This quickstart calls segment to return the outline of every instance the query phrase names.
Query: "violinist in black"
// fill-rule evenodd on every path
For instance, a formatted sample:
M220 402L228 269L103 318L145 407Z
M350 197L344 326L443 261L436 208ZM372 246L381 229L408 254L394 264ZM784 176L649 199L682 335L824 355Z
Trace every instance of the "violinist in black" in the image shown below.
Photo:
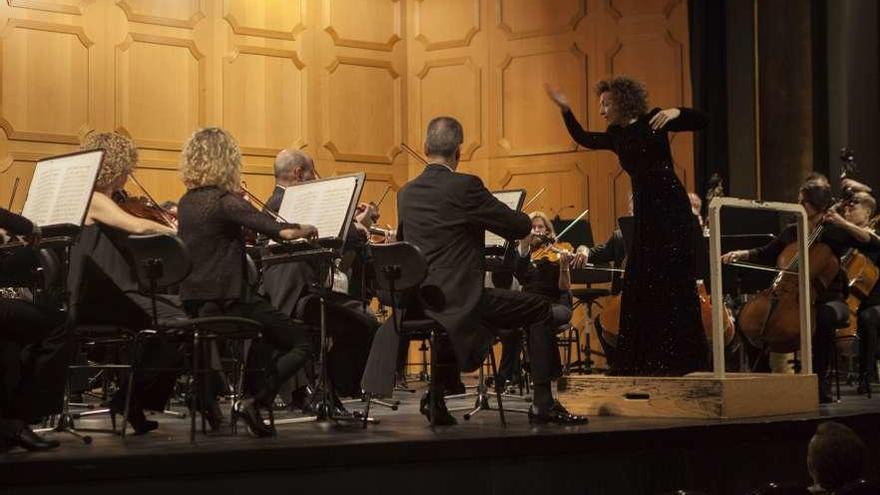
M866 230L848 221L835 211L829 209L832 203L832 196L827 179L823 177L809 179L801 186L797 200L806 210L810 232L823 225L822 236L816 241L826 244L838 258L851 248L867 251L876 241ZM828 373L829 360L833 347L835 330L846 326L849 318L849 309L845 301L848 290L846 276L843 270L839 270L833 281L818 294L815 304L816 325L812 341L813 359L813 369L819 379L819 398L822 403L831 402L831 388ZM722 256L722 262L748 261L775 267L778 257L786 247L797 240L796 225L790 225L782 231L780 235L764 246L749 250L740 250L727 253Z
M350 287L348 293L333 292L326 308L327 326L333 336L333 344L328 354L328 370L335 392L341 396L361 396L360 382L368 355L371 341L379 323L363 301L347 295L359 292L360 287ZM300 261L273 265L264 269L262 278L263 290L275 306L286 314L316 326L320 325L320 308L315 288L320 281L319 267L316 263ZM284 149L276 157L274 168L276 186L271 196L266 202L266 209L278 214L286 188L319 179L313 159L301 150ZM361 255L367 242L369 228L378 216L378 211L371 205L361 203L358 208L346 236L344 251L356 257L351 272L357 272L358 277L351 277L349 282L360 281L363 277L363 262Z
M259 390L244 390L249 397L234 406L233 415L244 420L253 435L262 437L275 434L263 421L258 409L270 407L282 383L295 374L309 358L311 351L304 325L296 324L252 290L248 281L243 226L278 240L317 239L317 230L312 226L277 222L255 208L240 196L241 154L237 143L229 133L219 128L204 128L195 132L183 150L182 175L188 190L179 202L179 234L188 247L192 256L193 268L189 277L181 283L180 296L189 312L201 316L221 314L254 319L263 325L262 335L264 343L272 346L276 355Z
M543 212L537 211L529 215L532 225L532 232L518 243L518 255L514 274L522 287L523 292L539 296L550 302L552 318L548 321L533 325L528 330L528 345L530 352L534 349L539 354L552 356L550 360L529 363L532 379L537 383L547 383L561 376L562 367L558 352L551 352L558 348L556 334L570 321L572 314L571 280L570 271L573 254L566 251L556 251L546 247L546 235L553 239L556 235L551 221ZM521 347L521 332L516 332L502 339L503 349L500 371L503 379L515 381L519 354ZM546 252L545 256L537 255Z

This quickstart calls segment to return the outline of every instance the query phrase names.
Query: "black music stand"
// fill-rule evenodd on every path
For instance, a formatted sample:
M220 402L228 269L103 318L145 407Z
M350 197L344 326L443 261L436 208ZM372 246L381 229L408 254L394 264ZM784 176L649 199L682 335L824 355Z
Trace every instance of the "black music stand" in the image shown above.
M493 272L513 272L516 256L513 244L508 240L487 231L485 234L484 244L484 256L486 260L486 271ZM495 198L502 202L515 211L520 211L523 206L526 194L524 189L493 191L492 193Z
M22 214L39 226L42 232L42 247L56 247L60 255L61 273L60 277L62 309L65 313L65 322L66 332L70 331L72 325L70 295L67 278L70 270L70 249L77 240L89 208L101 162L104 155L104 150L90 150L70 153L46 158L37 163ZM86 444L91 444L92 438L88 435L82 435L76 431L69 409L70 384L68 379L65 388L63 410L54 428L47 430L68 433L80 439ZM66 196L75 199L82 199L80 203L73 205L59 205L54 201L46 205L46 195L52 195L52 201L59 196L62 187L70 188L78 185L83 187L79 190L66 190ZM81 175L71 177L68 182L68 173ZM62 220L52 221L57 218Z

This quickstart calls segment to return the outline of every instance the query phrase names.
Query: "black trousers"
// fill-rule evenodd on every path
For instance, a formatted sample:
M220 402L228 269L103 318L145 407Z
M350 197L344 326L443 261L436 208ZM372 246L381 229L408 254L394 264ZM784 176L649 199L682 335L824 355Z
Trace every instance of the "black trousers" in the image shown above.
M816 328L812 340L813 370L820 380L826 379L832 352L837 352L834 348L834 338L836 329L846 327L849 316L849 309L844 301L830 301L817 304L815 309L816 313Z
M331 338L331 344L327 357L328 375L338 396L360 397L361 393L360 383L368 357L372 340L379 325L378 321L369 311L364 309L362 302L342 294L332 293L325 306L326 326ZM308 295L298 307L299 318L320 332L320 298L316 295Z
M56 413L61 410L68 366L72 357L72 346L62 312L53 309L43 308L22 300L0 299L0 418L17 419L28 423L36 421L40 417Z
M258 352L249 352L247 359L243 393L256 399L259 405L267 406L273 400L282 383L296 374L310 357L312 350L307 334L308 329L306 325L294 323L282 312L263 299L257 298L251 301L225 301L219 302L209 301L187 302L187 308L200 316L228 315L252 319L263 324L262 339L257 346L267 346L272 352L271 362L267 364L262 357L266 353Z
M501 338L502 354L499 369L499 376L507 381L514 381L521 377L521 360L523 345L523 330L527 331L529 354L534 348L540 353L547 353L551 358L547 363L551 367L545 368L529 363L529 368L536 383L547 383L561 375L562 367L561 359L558 350L557 336L562 326L570 322L572 314L570 298L564 296L558 301L553 303L551 307L552 318L547 322L533 325L524 329L517 329L508 336Z
M503 341L512 339L513 329L522 327L535 328L534 332L529 332L529 352L533 381L537 384L546 384L550 382L553 370L559 366L559 356L552 324L553 318L550 301L546 297L522 292L502 289L485 288L478 309L481 322ZM453 378L457 380L459 373L451 343L449 339L439 339L436 343L437 362L434 366L438 377L436 385L445 387Z
M860 308L858 314L858 333L860 341L860 371L864 377L868 379L872 378L875 373L878 351L877 347L878 335L880 332L880 305L875 305Z

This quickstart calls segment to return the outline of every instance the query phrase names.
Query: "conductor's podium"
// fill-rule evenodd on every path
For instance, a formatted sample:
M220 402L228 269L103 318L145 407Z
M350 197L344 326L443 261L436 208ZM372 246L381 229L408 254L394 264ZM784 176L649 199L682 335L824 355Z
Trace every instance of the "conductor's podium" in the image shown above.
M799 309L801 374L757 374L725 372L723 325L724 318L722 305L714 304L712 310L712 351L713 373L694 373L680 377L586 376L571 376L559 384L559 396L564 405L575 414L656 417L703 418L738 418L818 412L818 379L812 372L811 345L811 322L809 305L801 304ZM721 208L727 207L788 212L798 215L797 229L799 268L798 281L798 296L800 301L810 300L809 265L809 256L806 242L808 230L805 210L798 204L763 202L725 197L715 197L709 205L711 294L722 294L721 245Z
M570 376L560 380L558 385L559 399L573 414L609 416L697 418L714 419L755 417L818 412L817 376L813 374L772 374L728 373L722 378L715 377L713 373L694 373L681 377L635 377L590 375Z

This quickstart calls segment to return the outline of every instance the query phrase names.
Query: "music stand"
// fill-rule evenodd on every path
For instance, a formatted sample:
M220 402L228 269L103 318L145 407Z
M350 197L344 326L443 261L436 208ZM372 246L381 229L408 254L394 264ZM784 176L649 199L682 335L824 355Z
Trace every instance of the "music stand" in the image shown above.
M486 269L491 272L500 271L513 271L513 264L515 259L511 243L507 240L490 231L486 231L484 242L484 254L486 258ZM526 192L524 189L514 189L510 190L492 191L494 197L515 211L520 211L524 203Z
M89 208L97 177L104 154L104 150L89 150L54 156L38 160L23 209L22 215L41 228L45 246L57 247L61 260L61 288L62 310L65 314L65 327L68 332L72 323L68 279L70 267L70 248L77 240ZM68 379L65 388L63 410L54 428L36 431L66 432L80 439L86 444L91 444L91 436L81 434L75 430L69 408L70 386Z
M327 360L330 343L330 337L326 323L326 307L332 291L332 282L336 268L335 260L342 257L342 249L363 188L365 173L356 173L305 182L286 188L278 214L280 218L299 223L317 226L319 237L317 244L297 241L286 243L270 243L265 249L262 257L263 267L281 263L314 261L318 264L319 282L314 288L319 298L320 316L320 330L319 381L316 385L316 393L321 393L321 402L316 406L316 416L276 420L275 425L316 421L362 421L359 417L335 415L332 398L336 397L329 375ZM367 418L371 422L377 422Z

